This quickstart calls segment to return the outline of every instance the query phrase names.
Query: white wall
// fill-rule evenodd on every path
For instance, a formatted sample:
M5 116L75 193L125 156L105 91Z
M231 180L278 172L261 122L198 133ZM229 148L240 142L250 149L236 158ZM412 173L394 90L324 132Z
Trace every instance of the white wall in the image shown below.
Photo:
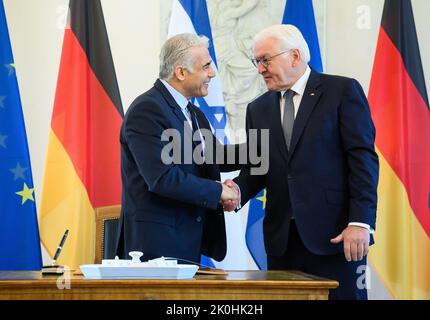
M64 31L64 16L69 0L4 0L25 118L30 151L37 204L39 205L50 121L54 98ZM102 0L103 8L124 109L126 109L136 96L151 87L158 73L158 54L161 43L159 39L164 39L166 26L162 22L166 20L159 8L172 0L152 1L146 0ZM339 74L357 78L367 93L370 79L383 5L383 0L315 0L317 16L325 69L327 73ZM430 10L430 0L413 0L415 19L428 92L430 81L430 43L428 14ZM386 293L379 289L373 297L386 297ZM366 16L370 19L370 28L366 27ZM374 286L379 286L375 277Z
M383 8L384 0L326 0L326 50L325 54L326 60L326 71L329 73L339 74L353 77L360 81L366 93L368 92L377 40ZM412 4L420 49L427 87L429 93L430 77L430 36L428 32L430 26L430 22L428 18L430 11L430 1L426 0L412 0ZM368 27L367 29L366 17L370 18Z

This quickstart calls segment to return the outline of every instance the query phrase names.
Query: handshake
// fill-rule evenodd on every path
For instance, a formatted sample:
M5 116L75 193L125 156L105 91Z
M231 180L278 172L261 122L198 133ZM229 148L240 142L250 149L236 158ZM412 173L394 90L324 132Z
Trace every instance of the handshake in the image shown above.
M226 179L222 185L222 190L220 202L222 204L224 211L231 211L235 210L238 206L240 202L240 190L237 184L230 179Z

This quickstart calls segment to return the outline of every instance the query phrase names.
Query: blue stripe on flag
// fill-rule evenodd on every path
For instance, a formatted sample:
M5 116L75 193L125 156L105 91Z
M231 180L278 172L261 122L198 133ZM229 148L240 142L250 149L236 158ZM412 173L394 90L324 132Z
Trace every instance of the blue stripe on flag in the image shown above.
M204 98L199 97L192 99L192 103L198 106L201 111L205 113L205 115L212 126L217 130L216 136L223 144L228 144L228 138L224 129L226 126L226 122L227 120L225 114L225 110L224 106L209 106ZM216 115L223 114L219 122Z
M213 40L208 13L206 1L200 0L179 0L179 1L189 16L191 20L198 35L204 35L208 38L210 42L209 51L212 59L217 67L216 55L214 48Z

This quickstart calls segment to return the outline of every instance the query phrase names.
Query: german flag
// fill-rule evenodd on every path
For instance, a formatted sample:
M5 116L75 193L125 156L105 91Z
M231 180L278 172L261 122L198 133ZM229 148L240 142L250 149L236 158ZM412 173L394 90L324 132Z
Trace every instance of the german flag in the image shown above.
M430 112L412 9L411 0L385 0L369 92L369 101L374 122L376 126L376 143L380 158L380 183L378 189L379 198L375 239L376 245L371 249L370 262L386 287L395 299L430 299L430 146Z
M69 229L69 235L60 257L58 263L74 269L81 264L94 262L95 220L94 208L121 203L120 153L119 134L123 111L100 0L70 0L68 21L65 29L62 52L51 124L43 185L40 215L40 230L42 242L49 254L53 255L65 230Z

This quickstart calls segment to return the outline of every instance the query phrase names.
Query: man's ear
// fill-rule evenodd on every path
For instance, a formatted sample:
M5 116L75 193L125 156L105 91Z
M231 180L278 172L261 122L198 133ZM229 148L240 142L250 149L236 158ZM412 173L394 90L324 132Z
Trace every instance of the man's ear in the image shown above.
M293 49L291 53L291 54L293 58L293 62L292 63L294 68L302 59L300 51L297 49Z
M174 70L174 74L177 79L181 81L185 80L185 69L181 66L176 66Z

